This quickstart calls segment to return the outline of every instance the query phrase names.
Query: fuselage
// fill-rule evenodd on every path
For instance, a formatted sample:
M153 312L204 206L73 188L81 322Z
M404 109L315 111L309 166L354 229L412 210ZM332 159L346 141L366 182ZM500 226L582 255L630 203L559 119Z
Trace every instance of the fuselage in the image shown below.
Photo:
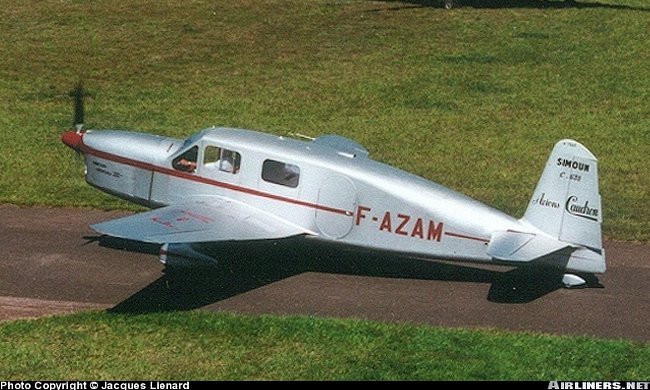
M71 135L66 143L84 154L87 182L103 191L152 208L183 202L193 198L217 196L236 200L269 212L314 233L315 238L370 249L392 251L427 257L481 261L492 261L485 251L494 231L536 231L534 227L446 187L371 159L361 146L339 137L333 142L327 138L305 141L240 129L214 128L204 130L185 140L123 131L103 130L82 132L77 140Z

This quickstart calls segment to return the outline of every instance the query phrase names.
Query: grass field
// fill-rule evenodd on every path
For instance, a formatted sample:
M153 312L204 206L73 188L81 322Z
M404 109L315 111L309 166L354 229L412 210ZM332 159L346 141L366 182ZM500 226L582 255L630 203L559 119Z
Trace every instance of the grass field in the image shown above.
M120 209L129 206L88 187L82 180L82 167L57 138L71 123L71 105L67 94L81 78L94 97L87 102L87 127L131 129L182 137L214 124L286 133L293 131L311 135L336 132L364 143L375 158L449 186L514 215L522 215L553 144L566 136L585 143L600 159L605 235L618 239L648 241L650 237L650 214L647 202L650 143L649 8L646 0L595 0L567 8L539 0L493 1L451 11L428 5L436 2L356 1L162 1L149 4L138 1L14 1L0 9L0 140L1 150L0 202L62 206L73 205Z
M376 323L363 321L298 318L251 317L191 312L137 316L90 313L64 317L0 324L0 361L13 363L0 365L0 377L6 380L45 378L52 380L67 379L175 379L179 380L222 379L295 379L400 380L620 380L647 379L650 374L650 346L632 342L507 333L496 331L474 331Z
M3 2L0 14L0 202L27 205L132 208L85 185L81 165L58 138L72 123L69 92L80 78L93 96L87 103L86 127L128 129L181 137L211 125L243 127L283 134L294 131L310 135L337 133L364 143L374 158L447 185L516 216L522 215L553 144L561 138L575 138L599 156L605 236L623 240L650 241L650 207L648 201L650 155L650 4L645 0L577 0L575 7L535 0L471 1L472 6L448 12L425 1L167 1L47 0ZM191 312L129 316L96 313L0 324L0 379L148 379L587 379L647 379L650 373L649 346L628 342L379 324L349 320L254 318Z

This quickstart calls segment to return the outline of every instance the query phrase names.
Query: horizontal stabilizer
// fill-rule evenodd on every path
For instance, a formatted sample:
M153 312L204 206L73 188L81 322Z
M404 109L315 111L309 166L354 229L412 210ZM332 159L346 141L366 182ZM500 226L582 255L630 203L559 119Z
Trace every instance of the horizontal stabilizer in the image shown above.
M150 211L92 225L92 229L102 234L131 240L155 243L183 243L260 240L275 239L313 233L254 207L225 198L217 197L210 197L209 199L186 202L182 204L168 206Z
M568 248L572 247L570 244L541 235L537 234L509 231L498 231L493 234L487 249L488 255L496 259L504 261L525 262L529 262L559 251Z

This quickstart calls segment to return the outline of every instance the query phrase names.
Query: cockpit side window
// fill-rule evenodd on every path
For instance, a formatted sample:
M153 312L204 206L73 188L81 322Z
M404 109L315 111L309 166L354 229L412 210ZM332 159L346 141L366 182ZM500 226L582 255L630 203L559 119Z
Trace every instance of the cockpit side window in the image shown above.
M217 169L221 171L236 174L239 172L241 160L241 156L240 153L215 146L209 145L205 147L203 155L203 164L206 168L213 169Z
M188 172L195 172L196 168L198 152L198 146L194 146L174 159L172 163L173 168L181 171Z
M263 162L262 173L262 179L269 182L293 188L295 188L299 185L300 170L297 165L271 160L266 160Z

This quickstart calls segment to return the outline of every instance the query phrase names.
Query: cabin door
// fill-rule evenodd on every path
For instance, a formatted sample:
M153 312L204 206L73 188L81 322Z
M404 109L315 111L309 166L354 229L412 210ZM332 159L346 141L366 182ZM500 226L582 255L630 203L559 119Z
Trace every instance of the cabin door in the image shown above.
M343 238L351 231L353 224L353 213L356 207L357 199L357 191L352 181L345 176L335 175L327 178L320 186L318 196L318 203L319 207L316 210L316 224L321 233L327 237L336 238Z

